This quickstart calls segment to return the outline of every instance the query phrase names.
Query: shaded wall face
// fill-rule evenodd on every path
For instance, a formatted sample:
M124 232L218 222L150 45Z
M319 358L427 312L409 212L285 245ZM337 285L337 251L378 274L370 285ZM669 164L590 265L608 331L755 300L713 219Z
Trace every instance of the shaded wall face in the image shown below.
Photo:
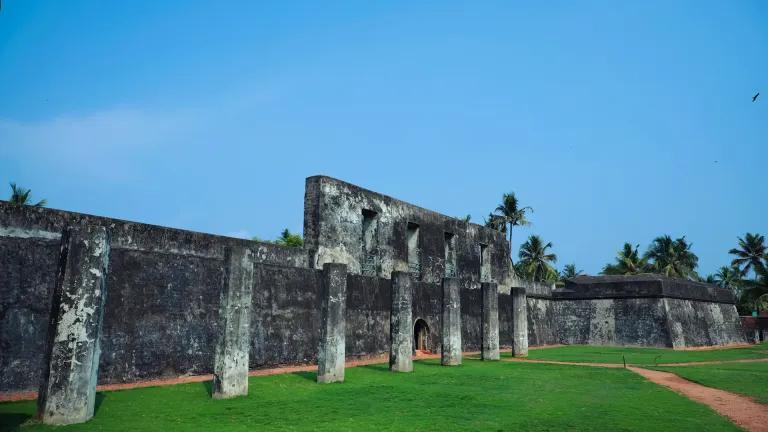
M529 346L536 346L551 345L559 343L556 325L554 320L555 308L552 300L541 298L529 297L526 299L527 307L528 335L528 342Z
M375 275L389 279L392 271L408 271L414 268L413 249L419 249L419 279L425 282L439 284L446 271L446 256L455 263L457 277L463 280L467 289L481 280L481 245L485 246L490 278L502 285L509 284L509 264L506 241L501 233L449 217L336 180L324 177L308 178L305 200L305 243L311 255L311 265L317 269L329 261L347 264L349 273ZM453 251L446 255L446 234L452 234ZM412 235L416 229L418 233L416 242ZM374 273L369 272L374 261Z
M413 282L412 305L412 314L414 326L419 318L425 321L429 329L427 340L427 349L435 353L439 353L441 346L441 338L440 340L441 328L442 292L440 285L421 282Z
M573 344L670 347L679 348L731 344L744 342L737 313L733 304L666 298L623 298L619 299L599 299L559 300L555 301L556 328L561 343Z
M286 364L297 364L315 362L317 358L317 347L319 342L321 321L320 302L320 295L322 283L322 272L318 270L260 264L255 267L251 314L251 346L249 360L250 368L260 368Z
M667 331L665 310L662 299L596 299L592 300L559 300L555 302L555 319L560 343L573 344L654 346L661 347L669 346L669 336Z
M218 329L219 290L223 281L222 261L217 259L121 249L113 249L110 256L105 312L102 330L99 382L126 382L168 376L209 373L212 369L214 351Z
M17 238L0 236L0 371L0 392L17 389L37 389L42 368L42 360L44 355L53 288L55 283L56 267L59 255L59 239Z
M390 329L391 292L392 287L391 280L357 275L347 275L346 329L346 351L350 357L364 357L381 355L389 352L390 340L389 341Z

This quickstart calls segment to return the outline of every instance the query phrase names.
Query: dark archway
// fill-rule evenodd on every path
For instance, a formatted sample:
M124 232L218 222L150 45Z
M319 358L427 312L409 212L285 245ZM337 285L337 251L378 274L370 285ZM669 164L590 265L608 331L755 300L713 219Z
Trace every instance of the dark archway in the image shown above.
M428 343L429 332L429 328L426 322L422 319L417 319L414 325L414 351L429 352Z

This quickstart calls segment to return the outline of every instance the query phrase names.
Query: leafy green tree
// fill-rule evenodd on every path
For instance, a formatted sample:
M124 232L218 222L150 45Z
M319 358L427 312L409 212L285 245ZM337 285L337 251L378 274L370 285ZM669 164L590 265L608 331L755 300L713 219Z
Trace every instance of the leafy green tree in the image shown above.
M281 232L280 238L279 236L274 242L279 245L291 247L303 247L303 239L301 235L292 233L286 228Z
M765 269L765 263L766 249L764 236L758 234L746 233L745 238L738 237L739 247L731 249L728 253L735 256L731 263L731 265L739 269L744 277L748 276L749 272L752 271L757 275L760 269Z
M469 214L465 215L467 216L461 217L456 218L466 223L469 223L471 220L471 215Z
M670 277L686 278L691 279L698 280L698 276L695 271L698 264L698 258L691 250L691 244L686 241L684 236L674 240L668 235L664 235L654 239L644 256L650 263L652 271Z
M11 181L10 185L12 192L8 202L13 205L31 205L39 207L43 207L47 204L47 200L43 199L35 204L29 204L31 190L19 186L15 183Z
M509 254L511 260L512 258L512 235L513 227L520 226L530 225L530 222L526 219L526 214L534 210L530 207L520 207L518 200L513 191L507 194L503 194L501 204L498 205L495 211L499 217L503 218L504 226L509 225Z
M303 239L301 235L292 233L286 228L285 228L277 239L273 241L267 240L262 239L257 236L252 237L251 240L266 243L270 243L279 245L283 246L294 247L303 247Z
M538 235L531 235L521 246L519 253L519 263L516 267L520 272L521 276L528 278L535 281L553 281L557 279L557 272L552 265L557 261L556 255L548 251L553 247L551 242L544 243Z
M602 274L609 275L633 275L648 272L649 270L648 262L646 258L640 256L638 251L639 245L633 246L629 243L624 243L623 248L617 254L615 264L606 264L601 272Z

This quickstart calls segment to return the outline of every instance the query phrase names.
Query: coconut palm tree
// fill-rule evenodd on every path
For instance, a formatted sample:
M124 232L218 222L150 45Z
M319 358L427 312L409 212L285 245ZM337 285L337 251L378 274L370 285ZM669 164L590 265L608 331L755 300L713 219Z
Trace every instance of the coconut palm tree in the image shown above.
M742 303L747 303L754 306L754 310L759 310L761 307L760 302L761 304L760 298L768 293L768 255L764 255L761 263L753 267L755 275L755 279L746 279L741 281L742 289Z
M519 253L520 260L517 267L522 270L523 275L535 281L545 281L552 278L552 276L557 274L556 270L550 265L557 261L556 255L547 251L553 247L551 242L544 243L538 235L531 235L521 246Z
M507 226L504 217L490 213L485 221L484 225L489 228L499 231L506 234Z
M686 241L684 236L674 240L668 235L664 235L654 239L644 257L651 263L651 268L654 273L662 274L669 277L688 278L697 280L698 276L695 271L698 264L698 258L691 250L691 244Z
M526 218L526 214L534 211L530 206L520 207L518 200L513 191L507 194L503 194L502 201L497 207L495 211L503 220L505 226L509 225L509 255L512 260L512 232L514 226L521 226L530 225L530 222Z
M739 247L731 249L728 253L737 256L732 260L731 265L738 268L741 272L742 276L747 276L751 269L757 275L759 268L765 268L765 263L766 247L764 241L764 236L758 234L746 233L745 238L738 237Z
M570 264L566 264L563 268L562 272L561 273L561 278L563 279L567 279L575 277L583 274L583 270L577 270L577 268L574 262Z
M649 272L648 262L646 258L640 256L638 251L639 245L632 246L630 243L624 243L623 248L617 254L615 264L606 264L601 272L602 274L609 275L631 275Z
M11 181L10 185L12 192L11 196L8 201L10 204L17 205L33 205L38 207L42 207L47 204L47 200L43 199L35 204L31 204L28 202L30 198L31 190L19 186L15 183Z
M722 288L736 290L736 288L742 281L741 276L742 276L741 272L737 267L731 266L721 266L718 270L712 277L712 282Z
M574 263L564 265L562 270L559 274L557 280L557 286L564 286L567 279L569 279L583 274L583 270L578 270Z

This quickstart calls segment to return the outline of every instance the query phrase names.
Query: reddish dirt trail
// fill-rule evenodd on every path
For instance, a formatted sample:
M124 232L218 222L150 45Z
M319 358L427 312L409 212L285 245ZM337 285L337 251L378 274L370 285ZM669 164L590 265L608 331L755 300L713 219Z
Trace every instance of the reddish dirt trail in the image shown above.
M660 363L655 366L664 367L688 366L707 365L727 364L734 363L753 363L768 362L768 358L761 358L759 359L739 359L733 360L711 361L694 362L674 363Z
M621 364L607 363L590 363L568 362L559 361L541 360L537 360L521 358L504 358L503 361L525 363L550 364L562 365L583 366L593 367L612 368L621 368L624 366Z
M708 406L722 415L728 417L732 422L748 431L759 432L768 432L768 406L760 404L747 397L721 390L708 387L688 381L672 373L644 369L630 366L629 369L656 384L661 385L691 399Z

